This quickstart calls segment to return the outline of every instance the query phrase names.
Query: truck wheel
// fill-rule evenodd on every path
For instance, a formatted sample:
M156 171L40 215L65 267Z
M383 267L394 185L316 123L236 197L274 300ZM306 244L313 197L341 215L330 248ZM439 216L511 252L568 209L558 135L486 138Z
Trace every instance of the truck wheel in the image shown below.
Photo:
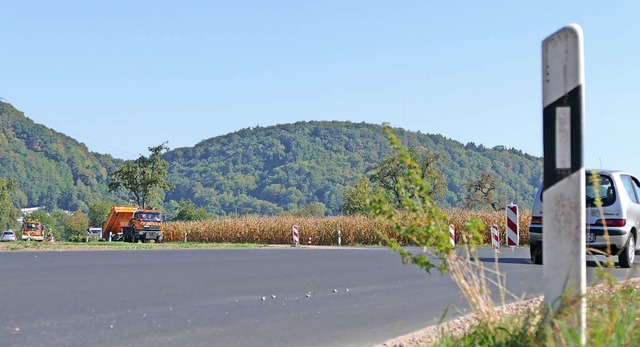
M145 243L147 242L146 237L146 235L144 235L140 237L140 239L141 243Z
M155 243L161 243L162 241L162 237L157 237L155 241Z
M635 257L635 240L633 234L630 234L625 248L619 256L619 263L622 268L630 268L633 264Z

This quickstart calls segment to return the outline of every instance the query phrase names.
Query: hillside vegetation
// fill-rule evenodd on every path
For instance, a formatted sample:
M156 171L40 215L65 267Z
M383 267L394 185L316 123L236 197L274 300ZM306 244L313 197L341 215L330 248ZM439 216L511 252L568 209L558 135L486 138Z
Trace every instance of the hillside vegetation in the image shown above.
M241 214L274 215L316 203L323 203L329 215L339 214L343 199L344 189L366 175L387 156L393 152L382 132L382 126L362 123L315 121L247 129L203 141L192 148L180 148L167 152L163 157L171 163L169 178L175 185L175 190L167 194L167 199L178 200L188 198L218 215ZM429 135L397 128L393 130L406 147L421 147L440 154L444 160L439 164L446 177L448 188L440 202L445 207L461 206L468 184L478 179L482 172L489 172L500 182L498 189L506 204L512 201L525 208L529 208L542 174L542 160L517 150L498 146L490 149L470 143L466 145L439 135Z
M165 195L163 208L171 216L181 200L190 200L198 207L203 207L214 216L245 215L274 215L302 209L314 204L325 207L325 215L339 215L345 188L352 186L392 152L382 132L382 126L363 123L318 121L243 129L233 133L204 140L193 147L178 148L169 151L162 157L170 163L168 180L176 187ZM8 103L0 102L0 177L15 177L19 184L19 192L12 197L17 207L45 206L49 209L81 210L87 214L91 201L127 202L129 197L124 194L117 196L107 192L108 176L124 161L111 156L92 152L83 144L61 133L34 122ZM525 154L518 150L497 146L491 149L471 143L465 145L442 136L393 129L406 146L422 147L441 154L444 159L440 164L449 188L439 202L445 207L459 207L463 201L466 185L479 178L482 172L491 172L500 182L498 189L505 201L512 201L525 208L529 207L542 174L542 159Z
M7 178L13 177L18 180L19 192L13 196L14 204L19 207L44 206L51 208L59 207L69 210L87 210L87 206L91 201L108 198L107 189L108 173L114 170L122 161L109 156L90 152L85 145L61 133L34 122L8 103L0 102L0 169L0 177Z

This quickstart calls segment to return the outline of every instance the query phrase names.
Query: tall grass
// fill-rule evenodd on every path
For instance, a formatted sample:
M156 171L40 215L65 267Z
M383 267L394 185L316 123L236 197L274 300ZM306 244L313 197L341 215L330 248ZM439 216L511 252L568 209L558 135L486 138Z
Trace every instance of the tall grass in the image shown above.
M168 242L184 241L184 233L187 232L188 241L193 242L239 243L292 244L292 225L298 225L301 244L306 244L310 236L314 245L336 245L338 241L338 230L341 230L341 241L343 245L379 245L381 240L376 231L385 227L363 215L318 218L304 218L289 216L261 217L251 216L200 221L180 222L169 222L165 227L164 240ZM456 242L463 242L460 235L466 231L467 224L471 219L476 218L484 224L486 231L483 235L485 244L490 242L489 228L493 223L499 226L501 241L505 239L505 232L506 220L505 211L470 211L458 209L444 210L450 225L454 225L457 232ZM528 227L531 216L531 211L520 211L520 244L528 243ZM399 240L405 244L410 245L409 240Z
M543 305L531 309L516 315L502 315L497 321L485 320L479 320L470 330L463 334L458 334L454 331L441 330L440 338L435 342L434 346L458 347L497 346L579 346L580 340L572 322L578 319L575 311L571 310L572 303L566 303L566 308L554 317L549 324L544 324L543 317L546 311ZM640 300L640 289L637 282L615 284L611 283L602 284L594 292L587 295L587 346L640 346L640 306L634 304Z

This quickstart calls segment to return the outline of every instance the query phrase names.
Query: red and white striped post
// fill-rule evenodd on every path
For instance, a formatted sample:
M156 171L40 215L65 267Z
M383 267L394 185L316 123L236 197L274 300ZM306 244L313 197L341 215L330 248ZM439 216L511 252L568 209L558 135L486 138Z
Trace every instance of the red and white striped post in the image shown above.
M498 252L500 248L499 233L498 226L494 224L494 225L491 226L492 248L493 249L497 252Z
M299 243L299 234L298 227L297 225L293 225L292 229L293 239L293 245L294 247L298 245Z
M512 203L506 207L506 222L507 228L506 232L507 240L507 246L514 248L519 246L519 219L518 206Z
M455 227L452 223L450 226L449 224L449 232L450 242L453 247L455 247Z

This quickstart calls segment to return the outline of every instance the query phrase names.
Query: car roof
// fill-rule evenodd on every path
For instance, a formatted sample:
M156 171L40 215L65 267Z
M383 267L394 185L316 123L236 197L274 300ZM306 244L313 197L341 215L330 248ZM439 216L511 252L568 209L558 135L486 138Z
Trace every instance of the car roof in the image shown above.
M626 174L634 176L630 173L625 171L613 169L585 169L585 173L590 173L594 172L598 174Z

